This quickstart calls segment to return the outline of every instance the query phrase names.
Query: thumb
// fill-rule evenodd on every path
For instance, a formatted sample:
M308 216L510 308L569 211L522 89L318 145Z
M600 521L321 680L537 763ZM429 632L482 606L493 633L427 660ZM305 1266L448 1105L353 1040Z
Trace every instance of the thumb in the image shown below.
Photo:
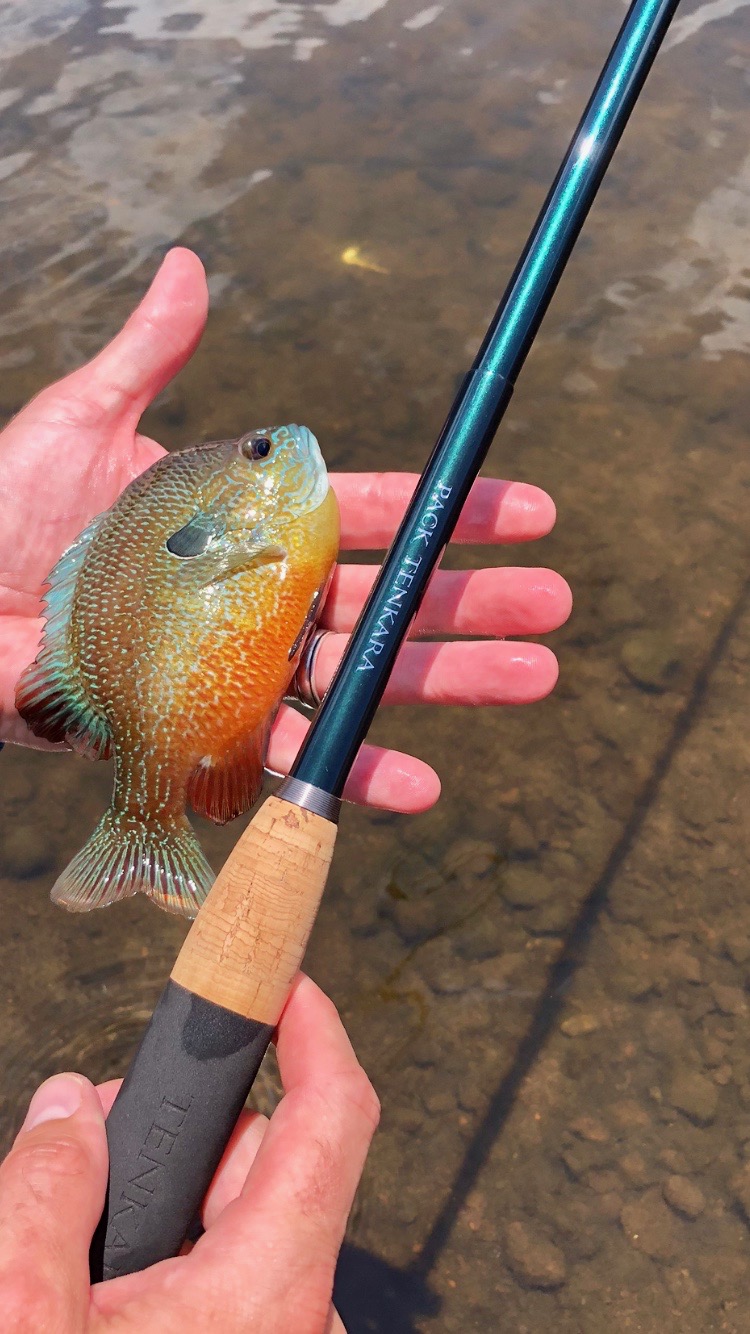
M93 1232L102 1211L106 1187L108 1154L102 1109L95 1088L82 1076L64 1073L47 1081L34 1093L25 1122L9 1154L0 1167L0 1307L3 1312L3 1327L8 1330L45 1329L77 1331L85 1327L89 1301L88 1253Z
M153 399L187 362L201 338L208 312L208 290L203 266L197 255L181 246L168 252L143 299L117 335L93 360L39 394L25 411L44 412L63 395L68 411L74 406L77 425L99 424L105 419L129 415L136 422Z

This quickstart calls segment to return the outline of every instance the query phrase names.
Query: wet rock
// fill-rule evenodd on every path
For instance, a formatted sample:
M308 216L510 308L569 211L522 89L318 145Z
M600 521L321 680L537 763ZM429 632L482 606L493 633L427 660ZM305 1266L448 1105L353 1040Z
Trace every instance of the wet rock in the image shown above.
M679 666L679 659L671 636L663 631L653 630L638 630L629 635L623 644L620 657L623 667L632 681L643 689L656 692L661 692L667 690L676 676Z
M561 1156L562 1160L569 1175L575 1180L579 1180L589 1172L593 1170L598 1170L604 1167L610 1156L609 1152L600 1145L588 1142L577 1141L562 1150Z
M623 626L639 624L643 616L643 605L625 580L617 580L608 586L602 593L599 600L599 610L607 626Z
M452 1092L447 1090L433 1092L427 1095L424 1100L425 1107L428 1112L434 1115L444 1115L455 1111L456 1107L456 1100Z
M677 1070L673 1078L668 1095L671 1105L699 1126L706 1126L711 1124L715 1117L718 1105L718 1094L715 1084L699 1071L683 1067Z
M636 1200L625 1203L620 1215L620 1222L626 1236L635 1248L655 1260L667 1262L673 1259L677 1252L677 1227L673 1213L667 1207L659 1190L653 1188Z
M750 1226L750 1162L747 1162L731 1181L731 1189L734 1200L740 1207L746 1221Z
M552 878L540 868L518 863L505 867L500 878L500 891L504 900L513 907L521 909L530 909L547 902L554 890L554 884Z
M681 1016L676 1010L659 1007L650 1011L645 1024L645 1045L650 1054L657 1056L672 1056L677 1052L683 1052L690 1040L688 1028Z
M611 1111L612 1115L618 1126L625 1130L636 1129L640 1130L650 1125L652 1119L647 1109L634 1099L623 1099L611 1105Z
M679 1214L692 1221L699 1217L703 1211L706 1203L704 1195L698 1186L687 1177L675 1174L669 1177L664 1184L663 1189L664 1198L670 1207Z
M710 1067L719 1066L723 1065L725 1061L729 1051L728 1045L714 1036L708 1035L703 1041L702 1045L703 1053L706 1065Z
M605 1143L610 1139L609 1132L604 1124L595 1117L584 1114L575 1119L570 1125L569 1129L577 1138L594 1143Z
M469 921L462 924L459 930L454 933L454 948L457 954L468 960L484 961L502 955L507 941L507 932L501 931L496 923L489 921L485 912L481 912L472 917Z
M723 1015L742 1016L747 1014L748 1007L747 998L744 992L741 988L717 983L712 986L711 990L718 1009Z
M0 849L0 865L4 874L10 878L31 879L49 872L55 864L55 854L44 831L38 825L16 825L5 834Z
M459 839L449 847L443 859L443 870L447 876L461 876L482 877L499 861L497 848L490 842L473 839Z
M452 950L451 943L448 939L444 938L427 943L418 956L418 969L427 985L437 994L452 995L467 990L467 972L466 965L456 958Z
M384 1119L386 1125L390 1124L406 1135L412 1135L423 1129L425 1122L424 1112L414 1106L406 1104L402 1106L395 1106L389 1111Z
M600 1024L598 1018L591 1014L581 1013L570 1017L561 1023L560 1030L566 1037L573 1038L583 1036L598 1031Z
M665 962L669 973L675 981L684 981L696 985L701 983L702 979L701 962L697 957L679 946L669 953Z
M545 1215L559 1240L563 1243L565 1255L569 1261L577 1262L591 1260L601 1249L604 1239L598 1220L592 1218L589 1199L570 1200L567 1194L560 1198L558 1205L549 1208Z
M736 937L730 935L725 939L723 948L727 956L736 964L741 965L747 963L750 958L750 938L746 935L740 935Z
M483 987L488 991L503 992L507 990L510 985L510 979L528 962L528 956L520 952L501 954L482 961L477 970Z
M670 1170L670 1172L676 1175L684 1175L689 1169L688 1161L684 1154L672 1148L664 1148L659 1155L659 1161Z
M529 821L520 812L514 812L509 819L507 836L509 853L513 857L521 859L532 857L537 850L539 841Z
M619 1194L622 1183L617 1173L610 1169L590 1171L586 1179L586 1184L599 1196Z
M639 1188L654 1184L661 1174L658 1170L648 1165L643 1156L636 1149L620 1157L618 1165L623 1175L630 1184Z
M567 1268L564 1255L560 1249L529 1224L518 1221L509 1223L505 1230L505 1247L508 1266L515 1278L525 1286L545 1290L552 1290L564 1285L567 1275Z
M542 905L525 923L526 929L534 936L558 936L563 935L569 924L571 913L571 905L560 898L555 898Z

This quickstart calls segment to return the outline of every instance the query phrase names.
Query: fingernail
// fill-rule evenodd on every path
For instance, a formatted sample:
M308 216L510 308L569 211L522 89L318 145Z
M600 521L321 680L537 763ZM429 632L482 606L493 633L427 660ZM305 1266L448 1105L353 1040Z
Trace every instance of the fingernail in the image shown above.
M82 1086L79 1080L70 1075L62 1074L47 1080L33 1095L22 1130L27 1132L32 1130L45 1121L67 1118L79 1110L82 1102Z

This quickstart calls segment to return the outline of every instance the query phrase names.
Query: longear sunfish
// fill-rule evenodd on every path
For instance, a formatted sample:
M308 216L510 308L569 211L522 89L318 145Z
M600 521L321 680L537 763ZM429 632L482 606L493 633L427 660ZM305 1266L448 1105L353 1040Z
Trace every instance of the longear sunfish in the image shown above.
M292 678L327 585L338 550L339 512L317 441L307 428L293 425L255 431L235 440L202 445L165 456L130 484L111 509L94 520L60 559L49 577L41 651L18 683L16 707L34 732L93 758L114 756L113 801L91 837L53 886L52 899L73 911L84 911L142 891L165 909L193 917L214 878L185 813L185 805L221 824L246 810L258 797L270 725Z

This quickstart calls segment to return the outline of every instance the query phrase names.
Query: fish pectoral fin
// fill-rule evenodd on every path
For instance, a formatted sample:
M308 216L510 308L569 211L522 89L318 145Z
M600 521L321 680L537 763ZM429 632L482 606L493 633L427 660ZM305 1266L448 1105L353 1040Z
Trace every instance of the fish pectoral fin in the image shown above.
M257 799L261 791L268 741L276 709L273 709L268 717L256 731L219 757L205 757L199 762L188 784L187 797L194 811L218 824L225 824L250 808Z
M264 546L251 546L231 548L223 551L219 549L209 555L201 583L205 587L217 584L235 575L284 561L287 557L287 551L275 543Z
M46 621L41 647L34 662L23 672L16 689L16 708L35 735L53 742L65 742L73 749L92 759L109 758L112 746L112 735L108 720L94 705L86 692L71 640L71 621L77 580L101 520L101 515L87 527L61 557L49 576L45 604Z

